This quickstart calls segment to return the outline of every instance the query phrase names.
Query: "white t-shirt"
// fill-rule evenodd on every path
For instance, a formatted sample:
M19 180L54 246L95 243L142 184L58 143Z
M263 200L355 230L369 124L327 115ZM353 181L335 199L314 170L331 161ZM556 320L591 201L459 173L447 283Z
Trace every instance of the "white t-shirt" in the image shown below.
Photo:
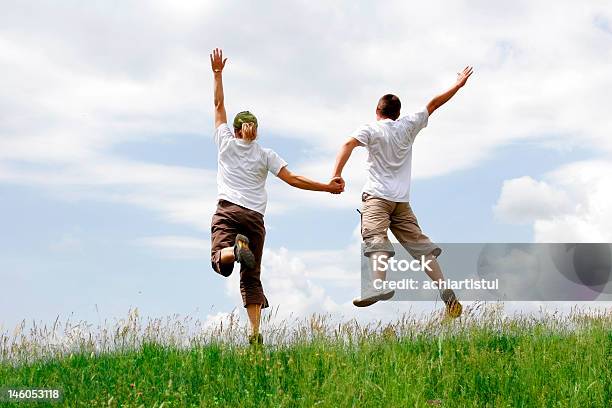
M428 111L425 109L417 113L402 117L397 120L387 119L380 120L363 126L355 131L351 136L365 146L368 151L367 167L368 178L362 191L376 197L383 198L395 202L409 202L412 154L412 146L418 132L428 125Z
M217 174L218 200L222 199L258 212L264 215L267 202L267 194L265 186L268 171L276 176L287 163L276 153L270 149L263 148L255 141L249 142L234 137L227 124L223 123L215 131L214 138L218 148L218 170Z

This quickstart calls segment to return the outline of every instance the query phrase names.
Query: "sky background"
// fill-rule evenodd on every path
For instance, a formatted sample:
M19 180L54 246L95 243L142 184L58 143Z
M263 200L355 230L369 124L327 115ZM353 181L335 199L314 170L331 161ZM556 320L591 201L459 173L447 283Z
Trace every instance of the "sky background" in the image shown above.
M213 139L212 77L208 53L221 46L229 59L224 74L227 116L249 109L259 117L259 143L280 153L292 171L323 181L329 178L337 148L354 129L375 118L375 103L382 94L395 93L401 98L404 114L420 109L434 96L451 86L460 68L472 64L476 72L454 99L434 114L414 144L412 205L425 232L437 242L612 242L612 131L608 90L612 89L612 8L607 1L496 1L467 0L451 2L364 2L106 1L2 2L0 21L0 246L0 328L10 328L23 319L51 322L57 317L93 321L123 317L135 306L146 316L193 315L214 323L240 306L237 272L226 280L213 272L210 263L210 220L216 204L216 151ZM368 320L415 310L434 311L440 304L394 302L357 312L349 302L359 291L359 193L364 181L365 151L356 152L345 169L346 192L339 196L295 190L271 176L268 182L267 240L262 275L269 300L282 316L304 317L315 311ZM512 306L524 311L540 307L531 303Z

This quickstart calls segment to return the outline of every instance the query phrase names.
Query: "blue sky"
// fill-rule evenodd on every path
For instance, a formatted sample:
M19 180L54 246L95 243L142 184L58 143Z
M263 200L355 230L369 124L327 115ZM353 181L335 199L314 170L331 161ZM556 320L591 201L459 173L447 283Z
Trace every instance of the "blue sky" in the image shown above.
M49 193L28 187L3 186L0 191L3 208L1 222L10 233L0 236L1 257L0 268L8 274L10 290L3 297L3 310L12 310L4 324L13 324L23 318L33 318L51 321L58 315L66 316L71 313L80 318L96 321L98 316L121 317L129 307L137 307L154 316L176 313L206 315L235 308L235 304L225 293L225 281L211 270L206 249L201 254L172 257L155 249L138 246L133 243L143 236L186 236L208 240L208 233L190 227L164 222L154 213L129 206L89 201L73 201L59 200ZM533 240L532 226L503 223L495 219L491 205L498 197L503 180L528 174L539 176L549 170L588 153L577 151L547 153L544 148L533 146L510 145L502 148L489 160L495 163L494 170L483 174L488 162L457 173L425 180L417 180L413 185L413 206L428 234L440 242L529 242ZM265 220L269 226L267 244L270 248L294 250L342 249L351 239L351 234L358 221L357 212L348 208L319 211L315 208L305 208L298 213L271 215ZM117 147L115 152L128 158L175 165L215 168L214 145L208 135L177 135L161 143L135 143ZM300 163L300 154L293 153L296 146L272 135L260 142L284 154L290 163ZM517 155L529 165L518 169L514 166ZM337 301L346 301L347 293L339 293ZM454 203L450 212L448 202Z
M494 7L487 2L463 1L439 11L434 4L408 7L400 1L389 5L398 11L392 16L352 2L325 6L296 2L283 11L268 2L240 7L233 3L185 2L180 5L159 1L142 7L129 2L111 7L25 2L8 7L5 22L0 28L1 73L9 90L0 99L5 111L0 118L0 224L5 232L0 236L1 324L8 328L24 318L50 322L58 316L90 320L124 317L130 307L139 307L146 315L195 314L205 319L231 312L239 303L236 276L226 281L212 272L209 260L209 220L214 209L216 154L212 139L212 85L207 53L215 46L223 47L230 58L225 75L228 112L249 108L261 118L260 143L277 151L294 171L321 180L329 176L337 147L353 129L372 119L376 98L387 91L399 94L406 112L417 109L453 82L456 71L469 63L477 73L453 101L434 114L416 142L412 205L425 232L438 242L610 241L610 190L604 176L612 167L606 99L600 90L610 86L610 11L595 3L581 6L548 2L502 2ZM357 212L365 157L362 151L352 158L345 175L349 187L342 197L294 191L271 176L268 183L270 200L264 279L272 304L299 317L315 311L355 316L349 302L358 289ZM364 318L374 318L410 307L397 304L367 312ZM570 27L553 24L557 19L574 22ZM541 21L551 21L545 32L541 32ZM227 22L247 16L239 26ZM432 28L427 19L440 22Z

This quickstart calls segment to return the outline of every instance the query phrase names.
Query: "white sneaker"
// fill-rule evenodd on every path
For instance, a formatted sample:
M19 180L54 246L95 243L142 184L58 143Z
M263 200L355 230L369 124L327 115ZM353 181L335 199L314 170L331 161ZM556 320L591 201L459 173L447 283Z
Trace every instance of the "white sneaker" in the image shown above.
M391 299L394 295L395 291L390 289L380 290L371 289L365 292L363 297L359 298L355 298L353 301L354 306L359 307L366 307L371 305L379 301L383 301Z

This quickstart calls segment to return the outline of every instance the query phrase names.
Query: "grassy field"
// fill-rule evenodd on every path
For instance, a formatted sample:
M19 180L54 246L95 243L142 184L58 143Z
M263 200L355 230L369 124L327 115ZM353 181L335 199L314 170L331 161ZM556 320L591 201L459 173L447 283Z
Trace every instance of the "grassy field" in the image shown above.
M75 332L73 326L32 329L0 337L0 387L62 388L64 395L62 402L48 405L61 406L162 407L213 406L238 407L381 407L443 406L448 407L612 407L612 311L581 314L507 317L498 311L467 310L466 317L449 323L437 315L426 319L402 317L396 323L360 325L354 321L339 323L320 315L297 323L267 324L266 336L268 345L256 350L242 343L244 328L234 320L212 330L189 330L189 322L172 319L143 322L134 314L110 328L81 328ZM22 406L26 404L3 402L7 406ZM69 334L58 338L57 331Z

